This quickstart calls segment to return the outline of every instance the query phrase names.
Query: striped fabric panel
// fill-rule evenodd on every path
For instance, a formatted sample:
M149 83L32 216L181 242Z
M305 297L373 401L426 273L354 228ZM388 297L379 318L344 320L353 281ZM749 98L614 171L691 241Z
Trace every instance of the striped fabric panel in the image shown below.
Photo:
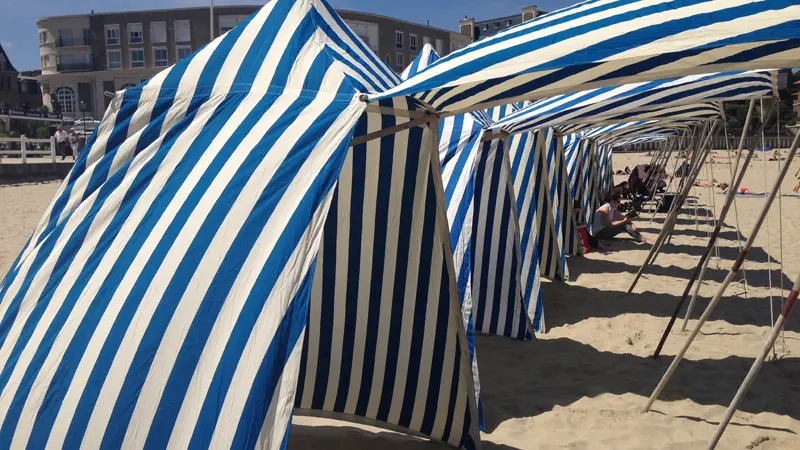
M521 256L522 260L521 273L523 295L536 332L544 332L544 314L540 286L540 276L545 273L542 266L557 267L560 260L552 227L552 209L543 203L543 199L548 197L547 172L536 150L538 136L534 133L525 133L509 137L509 156L519 219ZM540 249L547 251L547 258L542 254Z
M475 327L478 332L505 336L517 339L532 339L532 329L526 306L523 302L520 268L520 233L517 220L517 213L508 158L501 139L483 142L480 146L475 168L475 189L471 255L473 271L472 280L472 293L475 310Z
M400 77L402 80L406 80L428 67L440 58L431 44L425 44L420 53L416 56L412 62L402 73Z
M579 124L596 126L605 123L614 123L635 120L637 116L646 117L648 113L672 111L673 115L679 114L688 104L692 112L701 104L709 106L704 102L768 97L773 94L773 72L765 71L756 72L752 71L708 74L596 89L542 99L504 118L492 127L512 133L530 131L547 127Z
M582 186L581 192L582 196L578 198L581 199L582 209L585 213L587 218L587 229L589 233L593 233L593 223L592 219L595 211L601 206L599 192L599 181L600 175L599 164L598 145L589 139L583 139L584 143L583 163Z
M120 92L31 238L0 287L0 446L4 448L190 447L275 449L285 447L310 307L339 310L335 302L310 302L314 284L325 281L325 262L316 255L330 208L342 201L333 194L353 131L366 107L355 94L381 91L398 82L397 77L370 51L323 0L274 0L237 27L141 86ZM424 379L431 391L455 393L429 396L433 403L410 409L432 436L469 449L479 440L466 342L456 298L441 194L431 194L439 170L424 150L405 157L420 157L418 182L406 184L414 194L411 206L425 226L414 230L432 241L431 268L423 285L431 291L427 297L412 293L413 302L393 301L392 322L409 305L417 319L423 310L448 324L435 327L444 343L413 331L412 348L423 341L424 360L442 362L441 376ZM397 415L393 398L389 413ZM322 276L313 278L318 263Z
M736 1L684 0L659 1L639 0L586 0L513 27L469 45L414 77L385 92L374 95L374 99L408 95L416 97L444 113L486 108L532 98L543 98L600 87L621 85L703 73L793 66L800 57L800 6L793 0Z
M303 349L296 405L302 413L316 414L311 409L339 415L349 419L423 435L462 448L474 448L479 440L470 356L457 295L454 269L448 262L451 256L443 200L437 196L434 177L438 177L438 161L431 161L431 137L427 129L417 127L354 147L346 159L333 200L322 243L313 285L306 344ZM356 128L357 136L408 121L404 118L370 113L363 116ZM408 105L397 100L385 106L409 110Z
M318 2L274 1L241 25L146 84L117 95L100 126L2 288L0 348L0 445L4 448L153 447L282 448L288 428L318 244L333 189L355 124L365 106L354 99L354 85L341 61L330 58L326 39L308 16L316 14Z
M567 255L574 255L577 251L577 231L572 213L572 199L567 184L567 177L562 138L553 128L548 128L541 131L543 135L544 155L548 178L547 177L550 204L552 209L556 236L564 280L569 280L569 272L567 264Z
M525 248L529 245L535 245L538 258L541 276L560 281L564 280L564 261L558 239L559 233L555 226L557 222L553 208L550 194L549 171L547 164L546 140L543 131L510 136L509 152L519 215L519 220L522 237L522 255L532 255Z
M567 173L570 193L573 200L577 201L581 208L580 214L577 217L579 221L586 222L587 215L583 207L583 191L584 157L586 141L581 140L579 134L569 134L564 137L564 150L567 166Z
M474 174L475 160L483 129L474 119L472 114L447 117L439 121L439 157L445 195L445 199L456 278L457 287L472 363L473 377L475 386L481 430L484 429L480 396L480 386L475 344L474 306L472 292L472 282L471 249L473 224Z

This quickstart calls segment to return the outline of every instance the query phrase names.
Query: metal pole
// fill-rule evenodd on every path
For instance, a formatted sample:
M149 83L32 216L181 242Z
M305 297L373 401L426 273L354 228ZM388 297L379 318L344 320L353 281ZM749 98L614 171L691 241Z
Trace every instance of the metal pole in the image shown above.
M735 181L729 189L726 201L720 214L720 218L704 251L699 262L691 276L683 293L675 308L666 328L653 355L653 359L658 357L674 324L678 314L702 268L706 266L705 262L712 250L731 205L735 197L737 188L741 183L745 173L756 151L756 146L751 147L745 162ZM761 130L765 127L766 121L762 121ZM770 115L774 110L774 104L772 109L770 109ZM737 168L741 153L737 159ZM746 127L742 134L746 134ZM743 143L744 139L739 142Z
M798 297L798 289L800 289L800 276L799 274L794 283L793 287L785 301L784 306L776 322L759 355L753 364L731 403L726 411L725 416L719 424L712 439L709 442L707 449L710 450L715 448L737 408L755 378L759 372L766 358L783 328L786 320L791 311L794 304Z
M733 265L721 286L701 316L696 326L674 359L646 404L644 411L649 411L652 405L658 397L694 340L699 333L701 328L715 308L728 286L739 271L743 262L753 243L763 223L780 186L797 151L797 147L800 143L800 132L794 139L787 162L777 178L773 187L746 243Z
M210 0L210 40L212 40L215 38L214 21L214 0Z

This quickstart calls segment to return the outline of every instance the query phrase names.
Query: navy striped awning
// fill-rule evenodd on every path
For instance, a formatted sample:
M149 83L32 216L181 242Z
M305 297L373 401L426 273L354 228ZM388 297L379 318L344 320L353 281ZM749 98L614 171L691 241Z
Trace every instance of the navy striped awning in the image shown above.
M516 101L538 99L605 86L615 86L705 73L795 66L800 57L800 5L791 0L682 0L660 1L636 0L588 0L523 23L463 48L440 60L392 89L370 96L371 100L397 96L413 96L438 112L459 112L486 108Z
M504 118L493 125L493 129L514 133L570 124L597 124L637 120L638 116L645 117L654 111L668 112L680 107L696 108L700 104L706 105L711 101L738 100L773 96L777 82L773 71L750 71L706 74L651 82L596 89L542 99Z

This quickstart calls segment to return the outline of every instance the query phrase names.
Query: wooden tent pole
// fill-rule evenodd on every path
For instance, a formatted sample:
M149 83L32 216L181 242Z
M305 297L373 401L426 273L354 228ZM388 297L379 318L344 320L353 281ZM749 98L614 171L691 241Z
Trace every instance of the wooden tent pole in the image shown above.
M680 211L687 199L694 183L701 170L704 163L711 151L710 141L714 131L719 121L715 121L709 128L704 138L700 140L701 146L696 150L698 162L693 167L685 179L686 183L682 195L677 198L677 202L674 206L673 211L675 215L669 226L662 229L664 236L656 248L650 261L649 264L653 264L659 255L661 250L665 244L670 242L675 225L680 214Z
M638 271L632 283L627 292L631 293L637 282L643 274L645 268L652 262L657 250L658 250L669 232L671 225L675 222L680 211L680 208L673 207L665 222L663 227L644 262ZM688 192L687 186L685 184L673 202L673 206L677 202L682 202ZM687 174L686 177L691 176L691 174Z
M669 192L675 177L674 175L676 171L680 160L680 156L681 148L683 144L683 140L689 132L684 132L684 134L681 138L676 144L674 148L676 154L672 172L673 174L669 181L665 190L665 196L668 191ZM648 224L651 224L654 219L657 212L660 208L664 200L664 196L662 196L657 203L655 208L652 212Z
M800 140L800 132L795 137L790 150L787 161L776 180L770 193L743 249L737 258L725 279L699 319L697 324L674 359L647 402L644 411L649 411L651 407L677 368L683 357L704 324L719 302L726 289L740 269L748 253L754 242L778 191L787 173L791 162L795 156Z
M739 186L753 157L757 150L757 143L754 142L742 167L738 172L737 178L731 185L722 210L720 214L720 218L703 253L699 262L691 276L681 297L677 303L670 320L659 342L653 355L653 359L658 357L679 313L682 306L689 294L694 283L700 274L700 282L702 282L702 275L709 259L713 247L721 231L722 225L732 204ZM761 125L759 132L763 131L768 120L764 120ZM766 117L769 119L774 109L774 103ZM688 315L692 311L687 311Z
M718 426L713 437L708 444L707 449L711 450L715 448L742 399L760 370L768 354L774 346L776 340L783 329L786 320L791 311L794 304L798 297L798 291L800 288L800 274L794 281L793 287L786 299L781 312L773 327L769 336L765 342L760 354L754 362L752 366Z

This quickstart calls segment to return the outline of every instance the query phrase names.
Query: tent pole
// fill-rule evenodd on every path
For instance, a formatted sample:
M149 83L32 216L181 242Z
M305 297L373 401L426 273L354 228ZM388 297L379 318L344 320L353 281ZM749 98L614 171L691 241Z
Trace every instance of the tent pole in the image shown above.
M658 397L670 378L674 373L683 357L704 324L719 302L726 289L740 269L763 223L784 178L800 144L800 132L795 137L790 150L787 161L775 182L769 195L743 249L740 253L722 284L719 287L717 292L701 316L695 328L691 333L669 367L647 402L643 411L647 412Z
M678 202L675 206L674 211L676 215L673 221L666 230L665 236L661 241L654 253L650 264L654 263L660 252L664 244L670 243L674 231L674 227L677 222L677 218L680 216L680 212L691 191L695 181L701 170L704 163L711 151L709 144L717 125L715 121L705 134L704 138L700 140L701 146L695 151L698 162L692 165L684 186L685 192L678 198Z
M673 208L666 220L664 226L659 234L656 241L651 248L647 257L637 273L627 293L631 293L638 281L641 277L646 267L653 262L657 251L663 243L672 226L675 222L680 212L680 207L678 206ZM688 187L694 182L693 178L697 176L698 170L686 175L686 177L691 178L687 184L686 182L681 192L674 202L682 204L688 194ZM696 153L703 154L702 160L708 152L704 152L705 145L698 148ZM716 120L712 126L716 128ZM710 134L708 134L706 139L710 138Z
M371 133L353 138L350 143L350 147L363 144L370 141L401 132L414 127L420 126L424 126L429 122L436 120L439 118L436 114L427 114L427 115L393 127L387 128Z
M735 198L736 192L756 151L757 144L753 143L743 166L738 172L738 176L729 188L725 203L720 214L720 218L704 251L699 262L691 276L683 293L675 308L668 324L652 357L657 358L673 326L679 312L700 272L700 276L698 284L702 281L705 268L714 244L720 233L722 225ZM760 131L763 131L767 122L765 119L760 126ZM766 117L769 118L774 109L774 104ZM737 160L737 169L742 152L740 151ZM743 145L745 139L741 139L740 145ZM687 317L692 312L687 309ZM742 134L746 133L746 127Z
M791 311L794 304L798 297L798 291L800 288L800 275L794 280L794 285L785 301L784 306L776 322L759 355L752 366L718 426L713 437L708 444L707 449L711 450L715 448L742 399L760 370L766 358L770 351L774 346L776 340L783 329L786 320Z
M643 274L646 267L653 263L668 235L671 233L680 212L681 206L688 196L689 188L693 183L699 172L695 163L691 172L685 175L687 182L683 185L683 189L674 201L672 210L664 223L664 226L650 249L650 252L640 268L628 289L629 295ZM706 148L712 133L707 133L705 137L705 141L695 152L698 159L704 160L709 152ZM718 121L714 121L709 131L713 131Z
M675 178L674 175L677 169L678 163L680 159L680 154L684 139L688 133L686 130L680 140L675 142L674 149L676 153L675 157L675 161L673 165L673 175L670 179L665 190L665 195L670 189ZM655 208L652 213L648 224L651 224L654 219L657 212L660 208L664 200L664 196L662 196L657 203ZM666 162L665 165L666 168Z

